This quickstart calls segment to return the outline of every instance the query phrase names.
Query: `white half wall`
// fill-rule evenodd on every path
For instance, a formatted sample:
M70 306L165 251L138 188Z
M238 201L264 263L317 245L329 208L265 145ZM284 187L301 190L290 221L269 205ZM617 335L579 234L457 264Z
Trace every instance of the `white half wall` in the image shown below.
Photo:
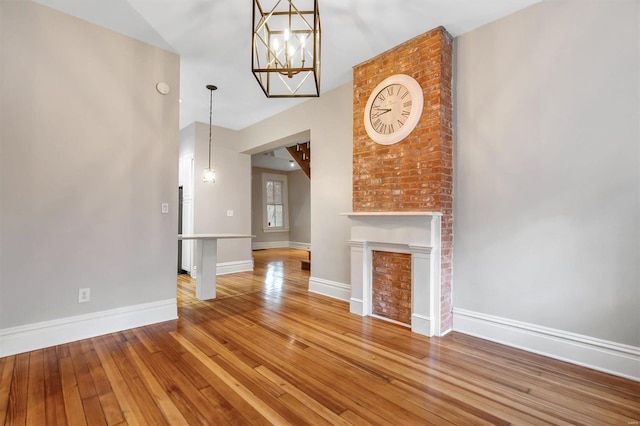
M637 349L640 345L640 8L638 1L570 1L542 2L457 38L457 99L454 254L454 311L478 315L524 324ZM536 344L511 335L484 333L483 337L535 351ZM455 330L474 334L471 322L454 315ZM564 358L560 344L544 352Z

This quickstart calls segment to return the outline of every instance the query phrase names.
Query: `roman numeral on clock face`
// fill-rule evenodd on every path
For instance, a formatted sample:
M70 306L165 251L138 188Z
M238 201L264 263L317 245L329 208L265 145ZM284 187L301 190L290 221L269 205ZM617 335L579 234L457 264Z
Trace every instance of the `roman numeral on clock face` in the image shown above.
M375 131L380 134L391 134L395 132L403 126L406 120L410 115L412 103L411 94L405 87L399 84L392 84L382 89L376 96L375 101L371 107L370 118L372 121L372 126Z

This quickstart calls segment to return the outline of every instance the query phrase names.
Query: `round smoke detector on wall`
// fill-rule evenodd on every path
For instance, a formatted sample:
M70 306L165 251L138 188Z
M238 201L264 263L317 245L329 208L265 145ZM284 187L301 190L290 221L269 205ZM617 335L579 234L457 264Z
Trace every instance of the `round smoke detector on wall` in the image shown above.
M165 82L159 82L156 84L156 88L159 93L163 95L165 95L169 93L170 91L170 86Z

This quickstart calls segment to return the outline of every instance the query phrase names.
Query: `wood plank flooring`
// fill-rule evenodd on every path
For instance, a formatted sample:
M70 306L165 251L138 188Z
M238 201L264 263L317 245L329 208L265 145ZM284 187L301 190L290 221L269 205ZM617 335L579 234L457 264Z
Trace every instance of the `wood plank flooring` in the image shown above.
M179 320L153 325L0 359L0 425L227 425L341 425L538 424L633 425L640 420L640 383L634 382L457 333L433 340L412 333L406 328L375 319L350 315L347 303L307 292L309 272L300 269L300 260L306 259L307 251L279 250L254 251L255 271L218 277L218 299L204 302L194 299L195 283L187 276L178 277Z

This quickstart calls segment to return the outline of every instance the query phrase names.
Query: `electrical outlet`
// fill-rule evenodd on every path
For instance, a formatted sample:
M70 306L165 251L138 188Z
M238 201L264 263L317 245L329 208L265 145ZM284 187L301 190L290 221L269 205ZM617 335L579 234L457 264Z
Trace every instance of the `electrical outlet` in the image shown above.
M90 301L90 288L80 288L78 294L78 303L85 303Z

